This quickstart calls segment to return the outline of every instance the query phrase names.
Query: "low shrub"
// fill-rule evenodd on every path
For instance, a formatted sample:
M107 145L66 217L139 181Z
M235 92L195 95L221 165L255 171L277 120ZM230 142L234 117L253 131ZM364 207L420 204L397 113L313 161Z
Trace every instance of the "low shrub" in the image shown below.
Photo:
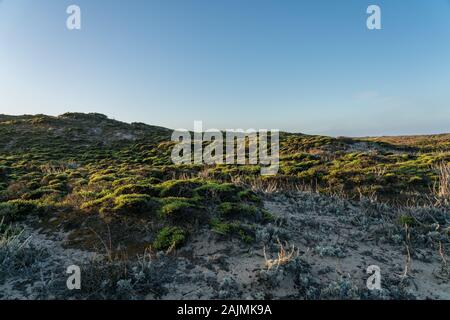
M0 220L5 219L6 223L22 220L28 215L38 213L40 212L41 208L35 201L25 200L17 199L19 200L13 200L6 202L0 203Z
M95 175L91 176L89 182L90 184L94 184L99 182L101 181L105 181L110 182L115 180L116 178L117 177L113 174L109 174L105 175Z
M401 226L405 226L406 225L410 227L415 225L415 223L416 223L414 218L408 215L401 215L398 219L398 221Z
M156 187L149 184L127 184L115 189L114 194L116 195L137 194L144 194L152 196L156 196L160 194L160 189Z
M186 198L193 197L195 194L194 189L200 187L203 183L197 180L171 180L162 183L159 185L161 188L160 196L163 197L188 197Z
M253 202L257 203L261 202L261 200L259 196L256 193L249 189L245 189L247 190L240 191L238 194L240 200Z
M224 202L218 206L218 210L220 214L224 217L230 218L235 217L241 216L254 217L257 213L257 208L253 206L247 204L237 203Z
M243 241L247 243L252 243L255 239L253 234L248 226L245 226L236 221L232 222L221 221L220 219L213 219L209 222L213 232L219 235L224 236L237 236Z
M242 190L242 188L233 184L229 183L215 183L211 182L199 187L195 191L201 196L214 199L217 199L221 201L237 201L240 199L239 194Z
M185 242L187 235L186 231L185 231L179 227L166 227L161 229L157 235L153 243L153 247L157 250L167 250L173 248L177 248L181 246Z
M221 235L230 235L236 226L236 224L228 222L221 221L218 219L212 219L210 222L211 227L213 232L214 232Z
M37 181L33 180L33 181L28 182L26 186L26 187L31 190L35 190L41 187L40 183Z
M161 210L161 214L164 219L168 219L174 222L183 221L188 221L195 217L195 211L200 207L194 203L189 199L185 199L173 198L171 199L166 199L163 203Z
M158 204L158 202L154 200L151 196L143 194L127 194L125 195L121 195L114 199L114 206L113 211L126 214L138 214L149 213L154 212Z
M60 183L50 184L49 183L49 188L64 192L67 192L67 185L65 183L59 182Z
M82 204L80 208L83 210L91 210L100 206L105 207L106 205L114 200L114 195L112 194L107 194L99 198L87 201ZM80 192L79 194L82 196L91 196L91 193L87 192Z
M56 190L52 188L44 187L28 192L22 195L22 199L27 200L37 200L47 195L62 195L62 193L60 190Z

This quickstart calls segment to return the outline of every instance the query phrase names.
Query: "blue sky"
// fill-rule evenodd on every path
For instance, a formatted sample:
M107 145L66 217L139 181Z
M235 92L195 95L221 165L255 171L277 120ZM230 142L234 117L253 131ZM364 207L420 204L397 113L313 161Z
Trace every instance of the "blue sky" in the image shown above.
M192 129L194 120L204 120L204 128L265 128L317 134L353 136L450 132L450 0L391 0L387 1L341 0L135 0L2 0L0 4L0 114L29 114L42 113L56 115L69 111L98 112L126 122L137 121L174 128ZM71 4L80 5L82 12L82 31L66 30L66 7ZM366 10L369 4L378 4L382 11L382 30L371 31L366 28Z

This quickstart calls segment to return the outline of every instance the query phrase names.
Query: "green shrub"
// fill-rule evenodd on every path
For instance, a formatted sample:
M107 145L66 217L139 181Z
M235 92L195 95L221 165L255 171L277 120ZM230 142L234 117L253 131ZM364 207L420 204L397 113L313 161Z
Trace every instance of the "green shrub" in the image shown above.
M114 206L113 211L128 214L128 213L132 214L136 214L149 213L155 211L158 203L153 198L148 195L142 194L125 194L127 195L122 195L114 199Z
M49 186L48 187L55 190L63 191L67 191L67 185L64 183L58 182L60 183L53 184L49 184Z
M133 177L127 177L125 178L121 178L113 181L111 185L114 189L115 188L128 184L131 184L137 180Z
M54 179L50 181L49 180L48 185L54 185L62 183L60 182L62 181L58 179Z
M203 183L197 180L171 180L163 183L159 185L161 188L160 196L163 197L187 197L187 198L195 196L194 190L203 184Z
M157 235L153 243L153 247L157 250L166 250L170 248L177 248L181 246L185 242L187 234L184 230L178 227L166 227L161 229Z
M83 176L80 172L74 171L75 172L71 172L68 176L68 178L75 179L79 178L83 178Z
M65 173L60 173L62 174L58 174L55 178L60 181L66 181L68 179L68 175Z
M414 225L415 223L415 219L413 217L406 215L401 215L398 220L400 225L404 226L407 225L410 227Z
M0 203L0 220L5 219L6 222L13 222L23 220L27 215L32 214L39 213L41 208L35 201L26 200L22 200L18 199L19 200L13 200L6 202Z
M201 196L214 199L217 199L221 201L239 201L239 194L242 190L242 188L230 183L213 183L211 182L199 187L194 190Z
M147 175L151 178L157 179L160 180L164 178L164 174L162 170L161 169L157 169L153 168L153 169L148 170Z
M218 209L221 215L228 218L240 216L254 217L255 216L257 212L257 208L253 206L247 204L237 203L224 202L218 206Z
M37 200L47 195L62 195L62 193L60 190L56 190L52 188L44 187L28 192L23 195L22 194L22 199L27 200Z
M83 178L79 178L77 179L70 184L75 187L79 187L84 186L88 184L88 180Z
M114 193L115 195L136 194L144 194L152 196L156 196L159 195L160 190L156 187L148 184L142 185L132 184L128 184L115 189Z
M163 218L167 218L173 221L180 221L184 219L187 221L193 218L193 215L198 206L194 204L190 201L188 199L184 200L185 199L172 198L174 199L166 199L163 203L163 205L161 209L161 213Z
M225 222L218 219L213 219L209 222L213 232L222 236L238 236L243 242L250 243L254 242L254 237L249 227L243 225L238 222Z
M264 222L270 222L275 221L275 216L270 212L264 209L262 211L262 218Z
M412 176L414 177L410 177L408 181L408 183L413 184L419 184L423 182L423 181L422 177L418 176Z
M255 240L254 236L250 233L248 229L241 226L238 231L238 233L242 241L249 244L254 242Z
M35 180L31 181L26 185L28 189L33 190L37 189L41 187L40 183L37 181L33 181Z
M238 194L240 200L253 202L257 203L262 201L261 200L259 196L256 193L249 189L245 189L247 190L240 191Z
M116 178L117 177L113 174L110 174L106 175L94 175L90 177L89 183L92 184L103 181L108 181L106 182L114 181Z
M85 210L85 209L89 210L95 208L99 206L103 206L108 203L112 201L114 198L113 194L107 194L99 198L93 200L87 201L81 205L81 209ZM82 191L79 194L82 196L90 196L95 195L90 192Z
M236 224L231 223L227 222L220 221L219 219L212 219L210 222L211 228L212 226L212 231L218 234L223 235L227 235L231 234L236 227Z

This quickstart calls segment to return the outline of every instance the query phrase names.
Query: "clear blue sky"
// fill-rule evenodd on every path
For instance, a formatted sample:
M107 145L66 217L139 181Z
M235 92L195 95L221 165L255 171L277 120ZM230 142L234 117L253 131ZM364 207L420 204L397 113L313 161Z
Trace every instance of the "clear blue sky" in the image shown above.
M42 113L56 115L69 111L99 112L126 122L138 121L175 128L192 129L194 120L203 120L206 128L270 128L307 133L351 136L450 132L450 0L391 0L387 1L341 0L128 0L0 0L0 114L29 114ZM77 3L82 9L82 31L66 30L66 6ZM369 31L366 27L366 9L369 4L378 4L382 10L382 31Z

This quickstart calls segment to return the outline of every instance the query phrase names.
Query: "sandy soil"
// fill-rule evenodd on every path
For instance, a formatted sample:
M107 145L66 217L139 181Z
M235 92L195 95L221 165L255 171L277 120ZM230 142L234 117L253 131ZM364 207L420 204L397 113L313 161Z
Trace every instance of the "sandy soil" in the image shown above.
M395 210L387 206L364 201L356 203L309 193L296 194L267 196L264 205L276 218L271 224L257 226L255 243L248 245L237 239L224 238L205 228L193 235L185 247L168 255L161 253L154 257L118 264L116 270L122 270L119 277L102 255L75 249L66 249L64 245L68 234L56 233L50 236L26 227L23 235L27 240L10 253L0 273L0 299L80 299L99 298L152 299L398 299L450 299L449 267L444 265L432 233L409 243L411 262L407 277L401 277L405 269L407 252L404 233L394 222ZM67 265L77 264L82 266L82 279L90 282L79 292L69 291L65 286ZM276 258L282 243L288 253L294 247L295 253L289 263L267 270L264 248L268 259ZM365 284L369 276L366 271L370 265L377 265L381 271L381 290L369 290ZM449 212L439 211L445 221L449 221Z

